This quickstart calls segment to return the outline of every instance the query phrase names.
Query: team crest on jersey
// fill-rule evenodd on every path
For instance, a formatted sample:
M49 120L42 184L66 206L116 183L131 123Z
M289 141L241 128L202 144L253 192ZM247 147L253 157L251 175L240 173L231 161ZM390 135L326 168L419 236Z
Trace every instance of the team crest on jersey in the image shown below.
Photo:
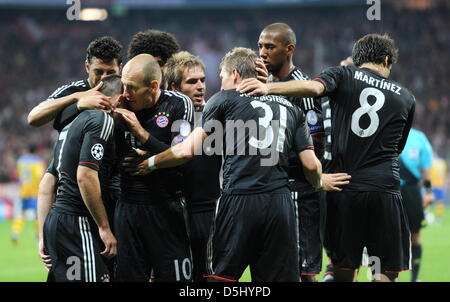
M306 118L309 125L316 125L318 121L318 117L316 112L313 110L309 110L306 115Z
M167 114L164 112L159 112L156 116L155 114L156 119L156 123L158 127L163 128L164 128L169 124L169 120L168 118L169 114L165 115Z
M91 153L93 157L97 160L101 160L104 154L104 149L102 145L98 143L91 148Z

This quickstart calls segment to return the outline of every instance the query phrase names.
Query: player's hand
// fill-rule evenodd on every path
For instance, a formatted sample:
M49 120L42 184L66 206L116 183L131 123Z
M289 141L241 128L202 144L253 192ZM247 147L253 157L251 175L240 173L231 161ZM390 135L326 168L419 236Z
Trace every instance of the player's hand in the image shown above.
M346 173L340 173L330 174L322 173L322 188L320 188L324 191L341 191L343 190L337 186L341 186L349 184L349 179L351 179L351 176Z
M106 110L110 109L110 98L98 91L103 86L103 82L100 82L97 86L87 91L81 92L76 93L77 100L77 107L79 111L91 109Z
M148 153L144 151L139 149L134 150L138 153L139 157L125 157L122 165L123 165L125 172L129 174L134 176L139 175L145 175L151 172L148 168L148 159L149 155Z
M51 268L52 267L50 255L45 254L44 247L43 239L41 238L39 239L38 248L39 256L41 260L44 264L44 266L47 271L48 272Z
M425 193L423 196L422 201L423 205L423 209L425 209L430 205L433 203L434 199L434 195L431 191L430 193Z
M256 70L258 74L257 79L261 81L263 83L267 83L268 81L269 73L266 66L261 58L258 58L255 63L256 63Z
M124 120L127 125L127 126L131 133L135 136L143 143L145 143L149 136L149 134L142 126L136 116L135 113L126 109L121 108L117 108L113 111L116 113Z
M105 250L100 253L100 254L108 259L110 259L116 256L117 252L117 242L109 227L105 228L99 228L99 234L101 239L105 246Z
M255 95L267 95L268 93L268 88L266 84L255 78L247 78L249 79L245 79L237 86L236 90L241 93L245 93L250 96Z
M117 99L116 99L114 103L111 103L111 110L114 112L115 109L118 108L124 108L124 106L126 98L125 98L121 93Z

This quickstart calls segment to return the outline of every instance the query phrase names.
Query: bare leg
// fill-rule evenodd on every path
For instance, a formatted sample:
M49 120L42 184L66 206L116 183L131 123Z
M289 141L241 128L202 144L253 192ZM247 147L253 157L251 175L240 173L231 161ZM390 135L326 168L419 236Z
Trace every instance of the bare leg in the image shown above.
M387 273L383 274L374 274L372 282L397 282L398 278L398 273Z
M415 282L418 280L418 276L421 262L422 254L422 247L420 237L420 233L418 232L416 233L412 233L411 237L412 249L412 267L411 282Z
M301 282L317 282L317 279L315 275L301 275Z

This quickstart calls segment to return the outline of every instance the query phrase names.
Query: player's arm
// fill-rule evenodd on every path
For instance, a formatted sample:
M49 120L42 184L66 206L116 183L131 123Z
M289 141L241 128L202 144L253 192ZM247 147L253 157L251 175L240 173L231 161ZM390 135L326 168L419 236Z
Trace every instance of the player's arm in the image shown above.
M304 174L307 180L314 188L319 189L322 187L321 175L322 169L320 161L317 158L314 152L314 148L311 136L305 120L305 115L299 110L296 117L295 121L296 127L294 137L294 144L295 150L301 163Z
M180 165L192 159L194 155L201 154L203 147L203 143L207 136L212 132L211 127L215 122L223 120L223 111L226 110L227 98L227 91L223 91L215 94L207 103L204 109L202 121L204 126L195 128L185 140L162 153L150 157L148 163L149 171L159 168L165 168Z
M113 135L114 123L112 118L106 113L99 111L93 111L90 115L83 129L84 135L80 151L79 162L77 170L77 182L83 201L93 218L98 227L100 237L105 245L105 250L100 254L108 258L114 257L117 252L117 242L111 231L107 215L102 198L101 189L98 172L102 164L102 160L106 152L112 152L108 149L104 149L108 146L108 142L113 139Z
M137 157L125 157L123 164L125 171L133 175L148 174L148 159L149 154L158 154L170 148L171 146L158 139L142 127L133 112L123 109L117 109L116 112L120 114L130 130L136 138L140 141L142 145L141 148L145 151L139 150L135 150L141 156ZM171 133L171 140L174 144L178 141L183 141L190 132L193 126L194 108L191 100L186 97L171 109L170 115L174 118L175 122L172 124Z
M77 103L76 107L79 111L87 109L103 109L110 104L105 96L98 91L102 86L102 81L97 86L87 91L82 92L78 92L65 96L54 99L45 100L33 108L28 115L28 123L33 126L38 127L43 125L55 119L56 116L66 107L74 103Z
M277 94L299 98L308 97L314 97L327 96L333 92L338 86L345 73L345 67L338 66L340 67L330 67L321 72L319 76L312 80L300 80L284 82L273 82L265 84L260 82L255 79L246 79L241 82L237 89L240 93L248 93L249 95L262 94Z
M263 83L254 77L249 79L245 79L238 85L237 90L242 93L245 93L251 96L254 95L260 95L275 94L288 96L301 98L306 97L316 97L320 96L324 93L325 89L324 85L320 82L313 80L301 80L282 82L277 82Z
M158 153L170 148L170 145L164 143L159 140L153 136L146 130L142 126L136 116L134 112L121 108L117 108L114 112L120 115L125 122L130 132L140 141L143 146L144 150L153 152L154 153Z
M304 150L299 154L299 158L303 166L304 173L307 180L314 188L319 189L325 191L341 191L343 190L339 187L349 184L349 180L352 177L346 173L336 173L330 174L326 173L322 173L322 166L319 160L316 156L313 150Z
M77 181L83 201L88 209L98 227L100 236L105 246L105 250L100 254L108 258L114 257L117 252L116 247L117 243L111 231L106 212L102 199L101 194L100 184L97 171L91 168L79 165L77 171Z
M192 132L184 141L178 144L163 152L153 156L148 159L148 168L146 172L148 173L156 169L163 168L168 168L178 166L183 164L189 161L197 154L201 154L202 150L203 143L206 137L207 137L207 133L200 127L196 127Z
M318 189L322 189L322 167L320 162L315 155L314 151L310 149L306 149L299 153L299 158L302 164L303 168L304 174L307 180L314 188Z
M43 176L39 184L39 188L37 200L38 200L37 205L38 230L39 242L39 255L44 264L47 271L51 268L51 261L50 256L45 253L44 249L43 236L43 226L47 216L50 211L53 204L55 200L57 177L50 172L46 172Z
M134 112L121 108L117 108L114 112L120 115L120 116L125 122L129 131L141 142L143 150L135 149L139 156L140 157L124 157L123 163L124 171L132 175L144 175L148 173L148 161L147 159L150 153L156 154L164 151L170 148L170 145L166 144L150 134L150 133L142 127Z
M322 174L322 166L319 160L315 154L311 136L306 124L303 112L299 118L299 122L295 134L295 139L294 139L296 150L298 153L299 159L303 166L304 173L307 180L314 188L326 191L339 191L343 190L339 186L348 184L351 176L345 173L327 174Z

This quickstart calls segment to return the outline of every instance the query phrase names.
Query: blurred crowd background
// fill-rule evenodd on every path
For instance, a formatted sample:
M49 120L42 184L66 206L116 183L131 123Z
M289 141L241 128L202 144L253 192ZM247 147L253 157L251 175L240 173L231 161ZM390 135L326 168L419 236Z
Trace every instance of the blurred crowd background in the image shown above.
M323 68L338 64L343 59L350 55L353 44L358 38L369 32L386 32L394 38L400 51L399 62L394 67L391 78L413 91L417 100L414 127L424 131L432 143L435 152L450 161L450 90L450 52L450 8L449 1L432 1L394 2L382 3L381 21L368 21L366 14L368 7L363 0L361 4L338 5L339 1L332 5L244 7L232 8L180 8L164 9L159 7L142 9L111 8L107 21L97 22L67 21L65 7L36 7L30 8L0 7L0 81L1 85L0 114L0 183L17 180L16 160L31 142L38 145L40 153L45 159L49 159L56 133L50 124L37 129L27 125L27 116L30 110L63 84L87 78L84 68L85 51L90 41L100 36L111 35L124 45L124 59L129 41L134 33L151 28L165 30L175 34L182 48L200 56L207 65L207 97L211 96L220 88L218 66L223 55L235 46L242 46L257 49L257 42L261 29L272 22L284 22L289 24L297 33L297 48L294 63L311 76L318 74Z

